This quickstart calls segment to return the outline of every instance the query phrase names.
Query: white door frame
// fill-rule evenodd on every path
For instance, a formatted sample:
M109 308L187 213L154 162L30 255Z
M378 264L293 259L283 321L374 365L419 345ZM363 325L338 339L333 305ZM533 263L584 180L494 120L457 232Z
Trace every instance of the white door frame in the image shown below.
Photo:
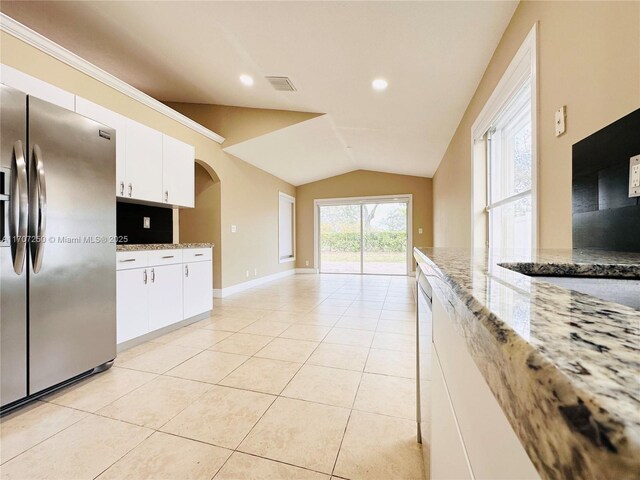
M399 194L397 195L389 195L367 196L318 199L314 199L314 267L320 274L320 244L319 240L320 228L320 220L319 209L321 206L336 205L357 205L367 203L383 203L406 202L408 206L407 211L407 247L406 270L406 275L410 275L412 271L413 245L412 210L413 194ZM380 274L383 275L394 275L392 274Z

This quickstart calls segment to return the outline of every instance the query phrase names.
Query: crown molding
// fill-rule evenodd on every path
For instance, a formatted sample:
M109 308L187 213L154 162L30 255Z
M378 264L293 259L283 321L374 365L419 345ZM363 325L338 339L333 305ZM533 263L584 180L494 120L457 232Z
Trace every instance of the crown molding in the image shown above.
M7 33L81 72L120 92L170 118L206 137L220 144L224 142L225 138L219 135L139 90L89 62L3 13L0 12L0 30Z

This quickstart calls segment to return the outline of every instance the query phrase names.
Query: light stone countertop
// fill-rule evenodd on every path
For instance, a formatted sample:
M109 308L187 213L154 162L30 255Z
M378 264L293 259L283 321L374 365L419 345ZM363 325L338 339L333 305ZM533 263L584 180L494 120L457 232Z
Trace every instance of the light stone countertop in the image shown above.
M522 272L543 275L577 275L640 278L640 254L591 251L553 250L539 251L527 258L514 253L490 254L485 250L464 250L441 248L414 249L414 256L433 288L434 293L456 323L455 327L465 338L469 351L543 479L640 479L640 311L629 307L563 288L500 266L507 265Z
M134 251L153 250L178 249L205 248L213 248L215 244L211 243L181 243L177 244L127 244L117 245L116 250L118 252Z

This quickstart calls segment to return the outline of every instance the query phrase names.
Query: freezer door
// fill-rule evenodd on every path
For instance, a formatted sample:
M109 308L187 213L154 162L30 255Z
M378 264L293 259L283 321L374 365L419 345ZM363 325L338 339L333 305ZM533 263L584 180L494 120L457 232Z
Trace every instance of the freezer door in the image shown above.
M84 117L33 97L29 97L29 165L30 193L29 234L40 241L32 241L29 276L29 394L36 393L111 360L116 356L116 297L115 244L112 240L116 233L115 198L113 187L115 179L115 131Z
M27 396L27 307L26 238L15 238L26 234L27 214L27 188L26 165L24 157L26 145L26 94L0 84L0 213L1 218L0 251L0 405L5 405Z

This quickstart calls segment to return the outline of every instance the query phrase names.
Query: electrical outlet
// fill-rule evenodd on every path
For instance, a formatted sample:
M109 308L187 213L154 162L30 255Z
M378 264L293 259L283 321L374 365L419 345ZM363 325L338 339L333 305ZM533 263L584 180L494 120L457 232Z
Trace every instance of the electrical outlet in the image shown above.
M150 217L143 217L143 228L145 229L149 229L151 228L151 224Z
M254 270L254 276L257 276L258 272L256 267Z
M419 228L418 231L419 234L423 234L423 229L421 228Z
M640 154L630 158L629 183L629 198L640 197Z
M249 278L250 274L249 270L246 270L246 277Z
M305 266L309 266L309 260L306 260L305 262Z

